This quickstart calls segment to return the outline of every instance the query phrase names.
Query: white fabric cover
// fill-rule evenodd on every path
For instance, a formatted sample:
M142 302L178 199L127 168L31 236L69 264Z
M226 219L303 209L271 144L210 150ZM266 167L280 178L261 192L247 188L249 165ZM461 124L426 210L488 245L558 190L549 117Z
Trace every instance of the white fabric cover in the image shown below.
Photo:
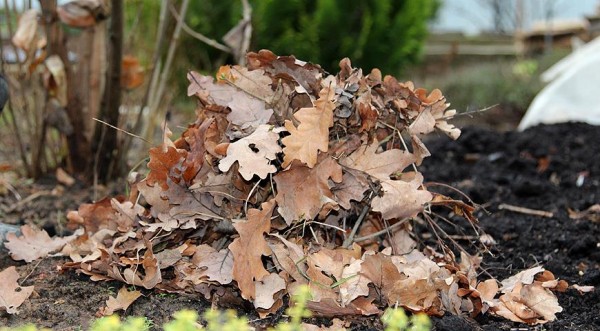
M585 122L594 125L600 125L600 36L594 40L578 49L557 63L542 74L542 81L551 81L535 98L518 126L519 131L541 123L550 124L573 121Z

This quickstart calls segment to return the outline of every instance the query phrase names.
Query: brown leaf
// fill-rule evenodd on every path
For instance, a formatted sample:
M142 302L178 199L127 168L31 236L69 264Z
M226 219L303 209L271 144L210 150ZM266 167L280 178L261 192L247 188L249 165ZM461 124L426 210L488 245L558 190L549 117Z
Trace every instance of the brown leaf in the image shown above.
M371 103L371 91L368 89L357 98L354 104L359 114L361 121L361 127L359 128L359 132L369 131L374 128L376 124L379 117L379 114L376 109Z
M359 202L363 200L364 192L370 188L367 174L361 171L349 168L344 169L342 181L340 183L336 183L331 190L334 195L336 200L342 208L348 210L352 208L351 200Z
M576 211L569 209L568 212L569 218L574 219L586 219L592 222L599 223L600 223L600 204L594 204L587 209L583 211Z
M39 12L35 9L29 9L22 14L18 21L17 29L12 39L13 44L27 52L35 48L38 30L38 23L37 21Z
M343 166L362 171L380 180L388 180L392 174L399 172L415 161L414 156L410 153L397 149L388 150L380 153L376 153L379 147L379 144L376 140L369 145L363 145L347 157L342 159L340 162Z
M417 166L421 165L422 161L425 157L431 156L430 152L418 136L414 135L411 135L411 144L413 148L413 153L415 157L415 163Z
M125 269L123 273L123 280L127 283L132 285L141 286L147 289L151 289L161 282L162 278L157 259L155 255L153 254L151 245L148 245L141 262L141 265L136 265L130 268ZM120 277L112 277L118 279Z
M503 293L507 293L511 292L516 285L520 283L525 284L532 284L534 280L536 274L544 271L545 269L540 266L536 266L538 267L533 267L522 271L506 279L501 282L502 286L500 290Z
M446 122L451 119L456 114L456 110L447 110L448 105L444 97L431 106L431 115L435 118L436 122L435 127L443 132L451 138L455 140L461 135L461 131L453 125Z
M359 260L354 260L349 265L344 268L340 279L339 280L344 282L340 286L340 294L342 306L345 306L355 299L360 296L367 296L369 293L369 288L368 286L371 282L371 280L361 274L362 264L365 261Z
M204 76L194 72L188 72L188 79L190 83L188 89L188 96L195 95L206 105L215 104L223 107L227 107L232 111L226 116L230 123L237 127L241 132L234 135L236 139L250 134L261 124L266 124L273 114L273 110L268 108L266 103L270 102L274 94L270 87L271 79L262 75L261 70L249 71L238 66L233 67L223 66L216 75L222 83L215 83L212 77Z
M159 146L149 149L150 159L148 163L149 172L146 178L146 184L153 187L157 182L163 190L168 190L167 178L169 178L175 183L179 183L183 172L181 164L185 159L187 155L186 151L178 149L172 146Z
M247 56L248 64L249 69L263 69L270 74L273 79L282 80L296 84L308 93L312 95L317 95L321 87L319 83L323 74L323 71L320 66L299 60L292 56L277 56L268 50L261 50L257 53L250 52Z
M144 70L141 66L137 57L130 55L124 55L122 60L121 69L121 86L127 90L131 90L136 88L142 85L144 81Z
M269 245L273 253L273 259L276 263L277 267L293 278L296 282L304 282L307 280L302 273L306 274L306 266L304 263L300 263L304 258L304 253L301 246L295 243L289 241L277 234L272 234L282 243L271 241L269 241Z
M117 294L117 296L115 297L110 296L106 303L106 307L100 308L100 313L104 316L112 315L116 311L121 310L125 310L136 300L143 294L139 291L135 290L129 292L126 287L122 287Z
M434 117L432 116L430 108L424 108L418 115L416 119L411 124L408 129L411 135L424 135L433 132L435 127L436 121Z
M273 199L261 204L262 210L252 209L248 211L247 220L238 220L233 224L240 237L235 239L228 247L233 255L233 278L237 283L243 297L247 300L252 300L256 298L255 287L255 281L259 281L270 274L263 266L262 256L269 256L272 252L264 238L264 234L270 232L271 216L276 203Z
M249 182L255 174L262 179L266 178L268 174L277 172L277 168L271 163L282 150L278 143L279 137L278 133L280 130L273 130L272 126L268 125L259 125L252 134L248 136L230 144L227 150L227 156L219 161L219 171L227 172L236 160L239 164L238 170L244 179Z
M196 247L196 249L192 259L192 263L202 269L200 277L207 277L208 280L217 282L223 285L229 284L233 279L233 259L232 252L227 249L223 249L217 252L213 247L203 244Z
M18 313L17 309L33 292L35 286L21 287L17 282L19 275L14 266L11 266L0 272L0 308L10 314L14 314Z
M417 173L414 179L408 182L401 180L383 180L381 183L383 195L375 197L372 202L372 211L381 212L384 219L401 219L413 217L422 211L425 204L431 201L433 197L431 193L425 190L418 189L422 184L423 178L421 174Z
M72 235L67 237L57 237L51 238L44 229L41 230L34 228L29 225L22 225L21 230L22 236L19 237L13 232L6 234L7 241L5 245L9 250L12 258L16 260L23 260L26 262L30 262L39 258L46 257L48 254L60 251L65 245L83 233L83 231L79 231Z
M115 212L110 198L105 198L94 203L88 204L81 204L77 212L70 212L67 217L69 221L68 227L70 230L74 230L81 226L85 227L85 232L94 233L101 229L105 229L106 228L114 230L119 226L114 222Z
M71 176L65 171L61 168L60 167L56 169L56 178L58 182L67 186L71 186L75 183L75 179Z
M49 74L45 77L47 81L45 81L48 92L52 93L58 101L61 107L65 107L68 102L67 97L67 76L65 68L65 65L62 60L58 55L54 54L46 58L44 62Z
M331 209L337 206L333 194L329 185L329 178L338 183L342 181L342 169L338 163L331 158L325 158L312 169L297 162L293 163L289 169L279 172L274 178L277 185L277 194L275 198L278 205L278 212L284 219L288 225L297 220L310 220L317 216L324 207Z
M543 323L556 320L556 314L563 311L562 307L559 305L557 297L549 290L538 284L532 284L530 285L524 285L520 291L520 295L523 303L525 304L543 318Z
M274 305L276 301L276 293L286 289L286 284L285 280L275 273L271 273L260 280L255 281L255 288L256 298L254 301L254 306L257 308L266 309L270 309Z
M364 254L361 273L371 280L375 286L384 290L384 294L391 289L396 282L402 278L402 277L396 266L391 262L391 257L380 253L368 252Z
M343 308L334 298L327 298L318 302L314 301L308 301L306 305L316 316L325 317L330 317L350 315L366 315L366 316L378 314L380 313L379 309L372 303L373 299L364 299L361 296Z
M292 121L285 120L285 127L290 135L281 139L284 146L284 157L282 166L286 167L291 164L293 160L298 160L306 164L309 168L313 168L317 162L318 151L327 152L329 144L329 127L333 126L333 111L336 107L334 102L335 92L335 81L332 77L323 82L324 86L319 94L319 98L314 103L314 107L308 108L302 108L293 115L300 123L296 129Z
M107 7L106 9L100 0L76 0L74 1L70 1L57 7L57 13L62 23L72 27L84 28L93 26L97 23L97 19L100 19L109 15Z

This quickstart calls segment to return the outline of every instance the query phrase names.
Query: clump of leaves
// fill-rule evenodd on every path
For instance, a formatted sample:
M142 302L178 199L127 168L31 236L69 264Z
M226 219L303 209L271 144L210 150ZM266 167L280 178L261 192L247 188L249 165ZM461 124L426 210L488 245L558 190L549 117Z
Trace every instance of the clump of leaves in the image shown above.
M442 316L445 312L476 315L488 311L512 317L503 311L526 307L532 311L519 320L539 324L553 319L561 307L549 304L539 311L534 300L525 300L522 293L507 292L497 300L498 288L496 280L479 283L476 277L481 258L462 253L459 262L447 248L442 255L430 247L420 252L412 234L412 221L422 215L432 224L431 206L443 206L474 224L473 205L429 191L417 166L430 154L421 138L437 130L456 140L461 131L448 122L454 114L440 90L426 91L375 70L366 75L343 58L338 75L328 75L317 65L263 51L248 54L248 66L223 66L214 78L190 72L188 94L198 99L197 120L174 142L166 129L162 145L150 149L149 173L140 181L134 182L129 196L86 204L68 215L71 227L83 227L86 231L61 249L74 260L62 267L76 269L97 281L114 279L132 285L175 292L197 292L208 298L217 292L233 291L252 303L261 318L283 309L285 295L307 287L311 295L305 306L316 316L379 315L385 307L400 306L413 312ZM546 273L543 291L537 286L529 293L554 295L547 290L559 285ZM525 288L534 281L528 278L520 283ZM114 309L124 309L122 304L114 304Z

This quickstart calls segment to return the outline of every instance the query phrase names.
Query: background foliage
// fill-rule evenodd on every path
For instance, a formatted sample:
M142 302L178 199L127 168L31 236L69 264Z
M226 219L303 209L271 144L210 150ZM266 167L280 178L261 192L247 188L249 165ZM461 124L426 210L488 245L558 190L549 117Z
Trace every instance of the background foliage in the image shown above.
M366 1L352 0L290 0L286 1L264 0L250 2L253 9L252 18L253 30L252 50L269 49L277 54L286 55L292 54L301 59L321 64L327 71L336 71L340 59L346 56L350 57L355 65L366 70L377 67L385 73L396 74L407 66L417 62L427 31L427 23L434 15L439 5L439 0L370 0ZM241 5L239 0L209 0L191 2L187 20L188 25L195 30L218 40L241 18ZM226 55L186 36L182 40L186 47L182 48L183 55L191 66L199 70L215 71L216 67L227 61Z

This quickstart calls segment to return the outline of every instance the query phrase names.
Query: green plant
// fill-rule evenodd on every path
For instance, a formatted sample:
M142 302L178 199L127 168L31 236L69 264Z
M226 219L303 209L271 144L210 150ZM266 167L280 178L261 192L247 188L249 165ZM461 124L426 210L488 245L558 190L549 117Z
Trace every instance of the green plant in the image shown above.
M427 331L431 329L431 321L427 315L422 313L413 315L408 317L402 308L388 308L383 315L381 319L385 326L386 326L385 331Z
M246 317L238 317L233 310L222 311L216 310L208 310L202 315L206 321L205 329L198 322L199 313L189 310L183 310L175 313L173 320L163 325L163 331L196 331L200 330L215 331L241 331L252 330ZM388 308L381 318L386 331L427 331L431 329L431 322L428 316L424 314L416 314L408 317L402 308ZM271 331L303 331L302 319L312 316L306 305L311 298L309 286L301 286L292 298L292 304L286 311L290 320L277 324ZM123 321L116 314L95 320L89 331L144 331L149 330L155 325L148 317L130 317ZM0 331L50 331L50 329L39 329L34 325L26 325L14 328L0 328Z
M302 331L302 318L306 318L311 316L310 311L306 308L306 304L311 298L311 293L309 287L305 285L299 287L297 291L292 298L292 303L288 309L287 308L287 313L290 318L289 322L283 322L277 325L274 330L277 331Z
M272 0L254 2L255 49L268 48L278 54L293 54L302 59L321 64L327 70L337 70L339 60L345 56L350 57L355 65L366 70L377 67L385 73L396 74L402 69L418 60L423 42L427 34L427 21L433 17L439 4L436 0L413 1L409 0L379 0L357 1L331 0L304 1L298 0L284 2Z
M101 318L94 321L90 330L93 331L120 331L149 330L153 324L152 322L147 322L150 320L145 317L133 317L126 319L123 323L120 319L118 315L112 315L110 316Z

